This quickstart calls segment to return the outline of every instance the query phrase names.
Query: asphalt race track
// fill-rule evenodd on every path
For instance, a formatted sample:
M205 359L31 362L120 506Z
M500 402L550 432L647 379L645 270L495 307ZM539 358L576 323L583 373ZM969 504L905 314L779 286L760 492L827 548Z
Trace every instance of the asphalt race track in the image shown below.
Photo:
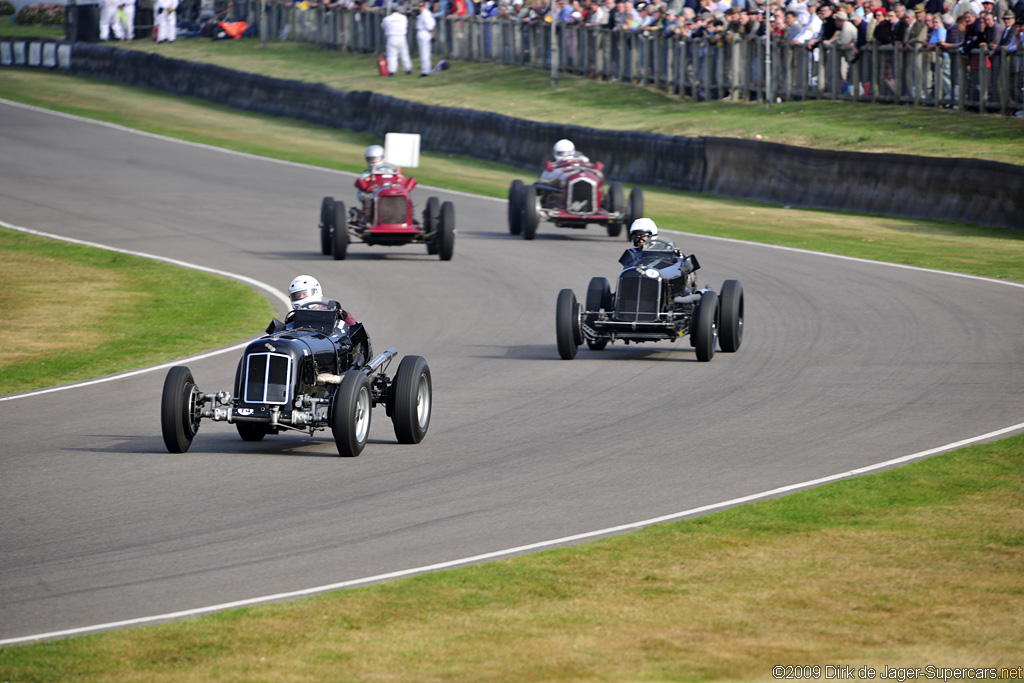
M242 442L231 425L206 421L187 455L167 454L160 435L159 406L165 370L0 403L0 640L154 616L380 575L646 520L880 463L1020 424L1024 405L1024 288L1010 284L681 234L676 245L700 257L700 281L719 289L726 278L739 278L746 293L746 331L741 351L699 364L688 342L617 346L561 362L555 347L554 310L558 290L571 286L582 300L591 276L615 277L625 240L608 238L603 229L561 230L543 222L533 243L508 235L504 202L419 187L414 193L419 209L432 194L456 204L458 234L453 261L443 263L420 246L393 248L352 246L344 263L320 255L316 228L322 196L354 201L352 176L173 142L0 102L0 220L16 226L167 257L251 277L284 290L293 275L311 273L367 326L376 348L426 356L434 379L434 414L424 443L400 447L382 408L374 412L369 444L358 459L340 459L328 432ZM202 391L230 390L239 351L188 363Z

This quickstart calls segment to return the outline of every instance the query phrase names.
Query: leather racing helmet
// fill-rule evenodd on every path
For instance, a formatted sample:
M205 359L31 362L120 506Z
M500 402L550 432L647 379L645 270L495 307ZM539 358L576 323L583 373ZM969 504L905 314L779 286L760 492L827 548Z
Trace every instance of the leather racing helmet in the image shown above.
M307 275L299 275L292 280L289 287L289 292L293 310L312 303L321 303L323 299L322 289L320 284L314 277Z

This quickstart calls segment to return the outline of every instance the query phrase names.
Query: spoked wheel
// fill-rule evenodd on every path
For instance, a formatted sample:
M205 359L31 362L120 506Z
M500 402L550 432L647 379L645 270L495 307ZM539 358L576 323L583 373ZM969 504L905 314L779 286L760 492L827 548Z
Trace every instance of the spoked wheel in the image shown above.
M187 452L199 428L201 417L202 396L195 384L190 370L184 366L175 366L170 369L165 379L162 396L161 409L161 426L163 438L169 453L182 453Z
M625 208L624 190L621 184L617 182L612 182L608 188L607 201L607 209L610 213L621 214ZM623 217L608 223L607 229L609 236L616 237L621 233L623 225Z
M726 280L723 284L721 293L719 297L720 317L721 321L719 332L719 345L722 352L734 352L738 350L742 342L744 309L744 297L741 284L736 280Z
M334 218L334 201L332 197L324 197L322 201L320 219L320 237L321 251L322 255L330 255L332 250L331 237L331 228Z
M391 388L391 414L396 437L401 444L414 444L422 441L428 430L432 407L432 384L430 371L425 359L419 356L407 356L401 361Z
M451 260L454 251L455 235L455 210L452 202L446 201L441 205L439 223L438 248L438 255L441 260L447 261Z
M574 292L570 289L563 289L559 293L556 305L556 341L560 357L566 361L575 358L579 346L582 342L582 334L580 317L581 308L577 302Z
M627 228L632 225L633 221L644 216L644 197L642 188L636 187L631 190L628 202L626 224ZM627 238L630 237L627 230Z
M520 235L522 231L522 194L524 186L522 180L516 179L510 185L508 196L508 226L511 235L516 236Z
M359 370L348 370L342 377L341 383L335 394L331 407L331 427L339 454L343 457L355 457L359 455L366 444L370 427L372 406L370 382L367 376Z
M332 255L335 260L344 260L347 255L347 249L349 242L347 209L344 202L337 201L334 205L335 209L334 216L334 221L332 227Z
M438 252L438 228L440 221L440 201L435 197L430 197L424 210L423 215L423 222L427 233L431 236L426 242L428 255L436 255Z
M602 308L606 310L611 310L611 295L610 286L607 279L602 277L593 277L590 282L587 290L585 311L597 311ZM586 341L588 348L592 350L601 350L605 348L608 342L608 339L600 339L592 340L587 337ZM592 320L596 318L596 313L590 315L588 319Z
M521 194L522 202L522 233L525 240L532 240L535 238L539 222L539 201L536 188L532 185L525 185Z
M718 297L711 289L703 294L695 315L697 320L694 342L698 361L705 362L709 361L713 358L718 335Z

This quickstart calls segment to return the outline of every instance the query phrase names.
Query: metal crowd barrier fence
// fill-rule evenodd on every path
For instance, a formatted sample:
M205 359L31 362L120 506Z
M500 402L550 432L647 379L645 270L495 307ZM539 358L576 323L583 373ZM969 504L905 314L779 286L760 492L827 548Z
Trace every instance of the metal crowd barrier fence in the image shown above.
M569 24L553 25L545 22L527 23L512 19L448 18L439 21L433 42L432 58L533 67L610 81L630 82L650 86L683 98L698 100L768 101L821 99L958 108L962 111L1010 113L1024 109L1024 54L1001 47L991 52L986 46L971 54L870 43L856 52L833 45L813 50L773 41L769 60L763 41L728 37L723 40L681 39L654 33L637 33ZM261 39L300 41L354 53L384 52L380 21L386 15L380 10L365 11L325 5L316 6L256 0L234 3L235 14L261 24ZM415 59L415 17L409 17L409 43ZM763 78L770 66L771 79Z

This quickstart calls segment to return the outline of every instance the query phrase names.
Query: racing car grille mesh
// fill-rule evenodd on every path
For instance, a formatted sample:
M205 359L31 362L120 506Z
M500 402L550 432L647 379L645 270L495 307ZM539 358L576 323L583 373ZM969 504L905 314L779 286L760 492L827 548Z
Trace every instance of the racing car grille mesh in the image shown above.
M616 303L616 317L622 320L640 322L657 320L660 307L660 284L658 280L644 277L625 277L620 279Z
M592 183L584 179L579 179L572 182L569 187L569 199L568 210L573 213L592 213L596 211L594 192L595 189Z
M290 402L289 389L291 385L291 378L292 362L290 357L284 354L264 353L253 353L246 358L246 370L243 399L244 403L261 404L273 404L282 405Z
M400 196L379 197L379 224L402 224L406 223L406 202L404 197Z

